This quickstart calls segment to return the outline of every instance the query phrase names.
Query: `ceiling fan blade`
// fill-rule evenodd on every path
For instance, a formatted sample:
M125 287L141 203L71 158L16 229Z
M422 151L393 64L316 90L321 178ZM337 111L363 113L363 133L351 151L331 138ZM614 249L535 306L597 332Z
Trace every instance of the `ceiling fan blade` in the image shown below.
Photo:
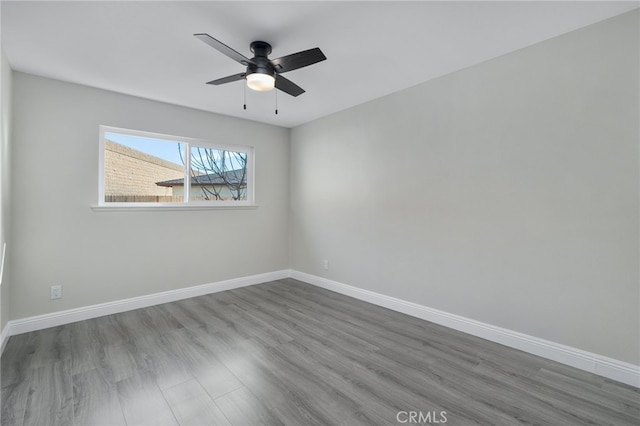
M296 97L306 92L305 90L298 86L294 83L278 74L276 77L275 86L278 89L292 96Z
M318 48L314 48L308 50L299 52L289 55L274 59L270 61L278 73L282 73L308 66L327 59L323 52Z
M194 36L215 49L234 60L246 66L250 63L253 63L253 61L245 56L205 33L201 33L199 34L194 34Z
M241 73L237 74L225 77L207 82L206 84L219 85L235 81L244 79L246 77L246 73Z

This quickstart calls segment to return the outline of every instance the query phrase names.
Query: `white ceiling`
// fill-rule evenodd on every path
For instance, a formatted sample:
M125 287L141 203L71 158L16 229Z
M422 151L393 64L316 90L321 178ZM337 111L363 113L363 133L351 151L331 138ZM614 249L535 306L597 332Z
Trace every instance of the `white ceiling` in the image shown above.
M209 111L287 127L293 127L312 120L455 71L639 7L638 1L506 2L395 2L337 2L267 2L167 1L155 2L93 1L59 2L1 1L2 46L13 69L24 72ZM277 95L279 114L275 115L275 92L260 93L246 90L248 110L243 110L243 81L217 86L205 85L206 81L244 71L242 66L192 36L201 32L207 33L250 58L249 43L255 40L267 41L273 45L272 58L319 46L329 59L311 66L287 73L287 77L308 91L295 99L281 92Z

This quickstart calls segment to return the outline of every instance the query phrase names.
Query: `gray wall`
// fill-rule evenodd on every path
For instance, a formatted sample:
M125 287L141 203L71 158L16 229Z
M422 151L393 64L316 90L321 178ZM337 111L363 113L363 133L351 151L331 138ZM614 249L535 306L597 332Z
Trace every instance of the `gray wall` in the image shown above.
M639 179L638 14L637 10L293 129L291 137L291 268L639 365ZM322 258L331 261L328 272L321 268Z
M15 72L13 80L13 227L14 255L12 259L12 320L51 312L288 268L288 217L289 129L251 122ZM98 133L100 124L210 140L221 143L255 145L257 210L160 211L154 212L93 212L89 206L97 203L98 179ZM64 298L49 301L49 287L54 284L64 285Z
M4 330L6 325L10 318L10 287L11 283L9 258L12 247L10 239L11 230L10 223L10 189L11 143L11 126L12 72L4 52L0 50L1 56L0 83L0 262L1 260L3 243L7 243L7 248L4 271L0 288L0 331Z

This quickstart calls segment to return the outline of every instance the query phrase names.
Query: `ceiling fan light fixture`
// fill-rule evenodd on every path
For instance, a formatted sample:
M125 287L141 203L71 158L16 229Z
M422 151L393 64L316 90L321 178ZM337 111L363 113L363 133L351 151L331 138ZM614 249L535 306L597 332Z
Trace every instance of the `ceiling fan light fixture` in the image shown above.
M260 73L254 73L246 75L247 85L250 89L258 91L269 91L274 89L275 85L275 79L272 75Z

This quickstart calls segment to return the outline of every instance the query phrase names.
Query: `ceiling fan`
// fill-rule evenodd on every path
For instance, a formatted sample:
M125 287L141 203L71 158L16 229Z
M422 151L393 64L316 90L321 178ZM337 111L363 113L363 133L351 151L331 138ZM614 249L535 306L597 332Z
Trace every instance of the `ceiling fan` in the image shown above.
M269 59L268 55L272 52L271 44L263 41L255 41L250 44L250 48L254 55L254 58L248 58L207 34L203 33L193 35L210 46L246 67L245 72L221 78L207 82L207 84L218 85L245 79L249 88L259 91L268 91L276 88L292 96L296 97L305 92L302 88L284 77L281 74L314 64L327 59L319 47L295 53L275 59Z

